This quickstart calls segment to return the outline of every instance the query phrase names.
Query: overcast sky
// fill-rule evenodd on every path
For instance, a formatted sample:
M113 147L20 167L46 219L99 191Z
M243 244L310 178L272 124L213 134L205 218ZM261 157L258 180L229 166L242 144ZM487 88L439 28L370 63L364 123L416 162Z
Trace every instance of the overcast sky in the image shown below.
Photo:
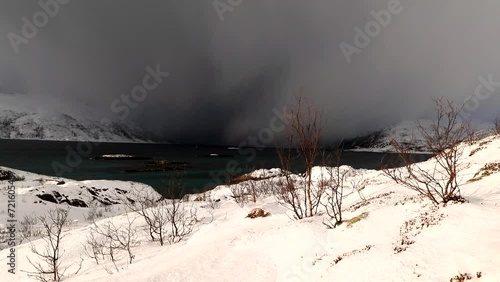
M38 1L0 1L0 77L2 92L26 93L40 97L63 97L72 106L82 105L90 109L92 116L118 118L109 105L123 93L129 94L135 86L141 85L147 66L154 67L159 64L162 71L171 74L125 119L172 141L196 143L238 143L269 124L274 108L281 109L300 88L323 108L327 126L326 139L345 138L373 130L401 120L427 117L432 97L445 96L458 102L473 94L479 83L479 76L500 82L500 16L500 2L493 0L470 1L466 0L402 0L398 7L393 0L364 0L352 1L330 0L219 0L218 12L212 0L157 1L73 0L63 5L34 36L18 46L16 55L9 32L22 36L23 16L33 23L33 16L42 9ZM390 22L364 46L351 55L349 64L340 47L342 42L355 47L356 26L362 29L375 18L371 11L389 10L388 5L398 14L392 14ZM500 107L500 88L488 98L481 100L478 109L470 113L476 118L493 119ZM223 6L219 3L233 3L234 7Z

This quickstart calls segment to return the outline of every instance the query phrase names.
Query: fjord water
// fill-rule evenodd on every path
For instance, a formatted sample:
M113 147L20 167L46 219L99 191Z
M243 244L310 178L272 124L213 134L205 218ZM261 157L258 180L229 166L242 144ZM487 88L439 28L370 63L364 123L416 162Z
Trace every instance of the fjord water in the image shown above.
M228 169L236 167L236 172L243 173L251 169L279 167L280 163L275 150L271 149L255 150L255 157L251 160L253 149L237 150L226 147L198 146L189 146L161 144L100 143L96 145L83 146L77 142L52 141L12 140L0 140L0 166L4 166L50 176L58 176L53 164L57 163L72 169L69 171L65 171L62 177L78 180L100 179L132 181L140 182L150 185L159 191L164 193L170 175L175 172L147 172L125 173L125 169L135 169L143 167L144 161L138 160L93 160L92 157L105 154L127 154L137 156L149 157L160 160L182 161L189 162L192 166L185 171L185 184L184 193L200 192L226 182ZM342 158L341 163L357 168L375 169L379 167L382 160L387 154L383 153L353 152L344 152ZM77 152L79 148L85 150L91 148L91 152L87 154L82 154L80 162L72 156L67 163L69 151ZM429 155L415 155L417 161L423 161L429 158ZM303 170L297 162L294 169L298 171ZM209 157L212 153L228 157Z

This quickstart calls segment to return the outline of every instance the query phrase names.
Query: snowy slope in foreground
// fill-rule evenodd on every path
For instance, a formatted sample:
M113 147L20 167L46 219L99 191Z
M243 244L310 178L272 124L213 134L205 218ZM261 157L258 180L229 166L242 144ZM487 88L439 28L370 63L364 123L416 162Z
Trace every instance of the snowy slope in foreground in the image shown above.
M70 229L62 244L65 250L62 267L71 266L64 281L197 281L409 281L446 281L460 273L481 274L481 278L475 278L471 281L500 281L500 173L493 173L476 181L470 181L485 164L500 163L500 136L485 139L465 148L463 167L458 177L464 181L461 190L468 203L454 203L437 208L415 193L389 180L378 171L368 170L353 170L346 182L365 180L367 184L362 192L367 201L362 201L357 193L350 194L344 201L344 219L350 219L365 213L367 217L351 225L343 224L335 229L327 229L322 223L326 216L319 216L296 221L290 219L290 212L278 204L273 196L258 199L257 203L248 204L242 208L232 200L229 186L220 186L208 193L209 198L220 201L216 206L203 201L185 203L198 208L198 223L193 233L185 240L177 244L160 247L157 242L149 242L141 231L141 244L133 249L135 256L133 264L128 264L125 255L120 256L118 273L109 261L98 265L84 254L82 244L89 233L89 227L79 225ZM33 258L26 243L17 247L18 267L22 270L33 270L25 256ZM32 210L36 207L29 198L25 198L27 188L22 188L18 197L18 211ZM252 207L261 207L273 213L271 217L252 219L244 218ZM14 275L3 274L2 281L30 281L25 272ZM0 251L0 264L5 272L7 251ZM71 274L84 257L82 268L77 275ZM314 179L319 179L322 169L318 167L314 169ZM421 165L430 169L434 166L432 158ZM73 216L86 212L86 208L75 208ZM122 215L112 218L116 222L127 222ZM1 220L5 219L5 205L0 207ZM31 186L28 182L18 182L19 187ZM6 182L0 182L0 188L5 191ZM40 246L41 240L34 242Z
M394 148L391 144L391 141L394 140L401 144L408 145L414 152L426 152L427 150L423 137L417 128L417 121L404 120L388 128L365 135L356 137L346 141L344 146L351 151L380 152L395 152ZM484 123L477 121L471 123L472 128L477 132L483 133L490 132L494 125L490 123ZM418 122L425 128L429 128L432 124L432 120L419 120Z
M34 106L33 96L14 94L0 94L0 139L22 139L45 140L74 141L128 142L150 142L140 130L121 123L111 121L103 122L86 117L81 113L75 112L62 106L57 107L53 105L46 106L48 102L38 104L38 106ZM85 109L80 108L79 111L84 113Z

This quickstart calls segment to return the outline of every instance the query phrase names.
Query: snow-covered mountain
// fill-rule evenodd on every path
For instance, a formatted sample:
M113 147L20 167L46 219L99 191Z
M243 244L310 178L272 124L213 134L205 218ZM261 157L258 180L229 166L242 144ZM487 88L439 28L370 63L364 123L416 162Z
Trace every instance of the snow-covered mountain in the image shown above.
M344 148L354 151L392 152L395 152L394 148L391 144L391 141L394 140L401 144L407 145L411 149L416 152L423 152L427 151L423 136L419 131L417 127L417 122L421 124L424 128L430 128L433 122L430 120L422 120L414 121L406 120L395 124L387 128L370 133L365 135L361 135L351 139L344 141ZM473 121L471 124L473 131L485 133L491 130L494 126L490 123L485 123L477 121Z
M74 141L126 142L151 142L149 138L139 129L126 124L113 121L108 121L94 120L83 115L69 108L61 107L48 107L41 104L33 106L35 102L31 100L32 96L9 94L0 94L0 139L22 139L45 140ZM86 109L80 109L81 112Z
M24 139L47 140L84 141L123 142L148 142L147 138L137 132L137 129L132 129L126 125L115 122L103 122L84 119L78 119L68 114L55 113L53 114L45 114L26 112L19 112L11 110L0 111L0 138L5 139Z

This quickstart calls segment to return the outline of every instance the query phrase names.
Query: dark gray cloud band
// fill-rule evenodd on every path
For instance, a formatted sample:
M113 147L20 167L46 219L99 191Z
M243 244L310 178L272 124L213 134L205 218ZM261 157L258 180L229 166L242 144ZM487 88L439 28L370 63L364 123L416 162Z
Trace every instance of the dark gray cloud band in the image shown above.
M66 97L72 106L88 105L96 116L114 116L109 104L141 83L147 66L160 66L171 75L131 112L128 120L169 140L194 143L238 143L268 124L275 108L281 109L302 86L305 95L312 96L323 109L327 120L326 139L347 137L369 131L403 119L415 119L428 115L432 97L443 96L460 101L473 93L479 83L478 77L492 74L494 80L500 81L500 35L495 31L500 23L498 1L420 1L400 0L400 13L392 14L390 23L380 29L367 46L354 53L349 64L340 47L343 42L356 47L356 26L365 33L367 24L375 20L374 14L396 4L393 0L331 1L267 0L219 1L231 6L223 14L223 22L212 1L127 1L67 0L28 43L20 45L17 55L7 34L22 34L23 17L32 20L41 7L38 1L3 1L0 5L0 73L3 92L22 92L34 95ZM471 114L488 120L496 115L500 104L500 87Z

